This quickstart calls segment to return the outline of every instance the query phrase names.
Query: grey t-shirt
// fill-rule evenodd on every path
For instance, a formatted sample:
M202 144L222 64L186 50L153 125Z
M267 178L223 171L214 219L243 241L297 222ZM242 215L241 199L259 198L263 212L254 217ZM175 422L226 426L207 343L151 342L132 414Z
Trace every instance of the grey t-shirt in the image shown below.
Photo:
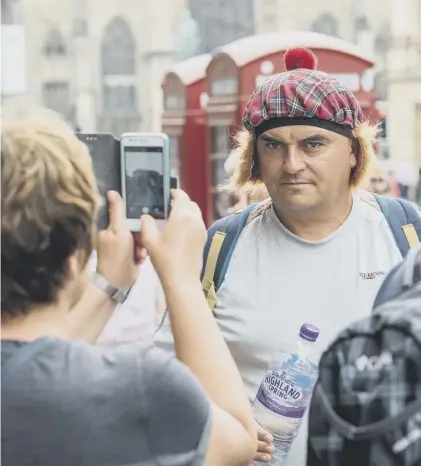
M2 428L2 466L45 466L49 465L72 466L142 466L150 465L181 466L198 466L203 464L210 434L211 420L209 400L192 373L178 361L155 348L124 345L111 350L54 338L44 338L31 343L2 340L2 378L1 382Z

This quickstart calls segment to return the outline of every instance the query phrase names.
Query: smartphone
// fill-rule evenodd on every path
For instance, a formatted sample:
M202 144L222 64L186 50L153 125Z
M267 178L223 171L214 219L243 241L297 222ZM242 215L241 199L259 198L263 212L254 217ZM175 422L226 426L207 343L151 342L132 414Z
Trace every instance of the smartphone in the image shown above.
M140 231L140 223L139 219L141 215L148 214L160 222L162 222L168 217L170 205L171 174L168 136L162 133L124 133L121 137L120 143L122 195L125 203L127 221L132 232Z
M111 133L76 133L78 138L87 145L90 154L92 158L94 171L96 176L101 197L101 202L98 214L97 223L97 229L102 230L107 229L109 222L109 215L107 197L107 191L112 190L122 193L121 180L120 147L120 141L114 137Z

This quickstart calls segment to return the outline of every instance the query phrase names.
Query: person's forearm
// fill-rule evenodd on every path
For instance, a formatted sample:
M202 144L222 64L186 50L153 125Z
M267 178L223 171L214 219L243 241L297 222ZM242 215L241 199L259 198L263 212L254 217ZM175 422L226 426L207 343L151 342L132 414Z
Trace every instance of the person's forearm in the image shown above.
M179 283L183 280L178 280L172 285L164 286L171 319L171 324L175 342L175 347L177 358L184 363L194 372L214 403L237 419L251 435L255 437L255 427L250 407L239 372L208 305L199 281Z
M90 343L95 343L105 326L108 322L116 307L116 302L103 291L98 288L94 284L90 283L82 297L69 313L67 328L67 336L72 339L84 340Z

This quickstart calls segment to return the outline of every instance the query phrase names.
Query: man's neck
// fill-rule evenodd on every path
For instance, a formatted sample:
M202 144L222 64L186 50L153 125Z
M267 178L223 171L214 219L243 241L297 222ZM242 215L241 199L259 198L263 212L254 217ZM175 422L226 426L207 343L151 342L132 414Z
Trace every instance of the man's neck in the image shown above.
M56 307L54 308L40 308L35 310L31 310L30 313L13 317L2 317L1 332L1 340L31 341L48 336L53 336L66 338L66 323L67 311Z
M326 205L320 206L316 209L301 211L291 211L285 212L279 209L274 205L275 212L279 219L286 228L294 234L304 240L311 241L320 241L332 234L342 225L349 215L352 208L352 196L350 193L346 198L337 200L330 205Z

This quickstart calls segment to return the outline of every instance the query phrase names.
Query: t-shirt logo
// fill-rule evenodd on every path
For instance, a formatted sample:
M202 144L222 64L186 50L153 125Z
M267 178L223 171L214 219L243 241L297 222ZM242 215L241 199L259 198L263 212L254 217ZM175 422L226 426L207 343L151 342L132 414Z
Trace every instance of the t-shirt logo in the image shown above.
M366 280L373 280L377 278L379 276L385 276L388 274L384 271L374 271L376 272L360 273L359 272L359 276L365 281Z

